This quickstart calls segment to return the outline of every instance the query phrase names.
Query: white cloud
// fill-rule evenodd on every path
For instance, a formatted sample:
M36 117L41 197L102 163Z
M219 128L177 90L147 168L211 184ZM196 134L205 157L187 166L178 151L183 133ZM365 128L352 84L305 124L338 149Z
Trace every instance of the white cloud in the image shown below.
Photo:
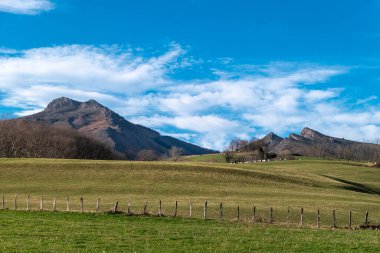
M12 94L12 100L15 104L29 102L39 105L45 104L46 100L36 99L35 95L44 96L50 99L54 96L62 94L64 89L72 95L75 90L81 97L88 97L81 94L82 90L91 95L98 93L106 94L115 93L127 95L131 95L162 86L171 82L167 75L183 51L178 45L174 45L165 53L159 56L146 59L136 55L131 50L122 50L116 47L106 47L102 48L90 46L72 45L68 46L54 47L32 49L19 52L16 56L0 55L0 90L6 93ZM44 88L47 91L41 92ZM20 96L21 91L24 95Z
M180 45L173 43L160 55L146 56L145 51L115 46L101 47L77 45L41 48L19 51L8 49L0 51L0 93L4 95L1 104L5 106L21 108L17 115L24 115L41 110L55 97L66 96L78 100L95 99L136 123L148 126L209 148L222 149L232 137L249 138L264 135L268 130L283 135L291 131L298 131L306 125L324 133L346 138L371 140L380 135L380 109L365 107L365 101L359 101L363 108L352 109L340 96L344 89L326 84L330 78L348 72L346 68L339 67L289 63L273 63L266 66L238 66L232 70L224 69L223 74L213 80L196 76L191 80L180 81L173 78L173 73L194 64L202 64L201 60L195 60L185 55L185 51ZM323 84L315 88L313 84ZM376 98L370 97L368 101Z
M160 134L166 136L170 136L176 138L182 139L187 141L191 141L193 138L197 137L197 134L191 133L178 133L166 132L160 131Z
M47 0L1 0L0 3L0 12L5 12L17 14L34 15L39 14L40 12L52 10L54 8L54 4L51 1Z
M379 98L376 96L372 96L362 99L358 99L356 103L356 104L361 105L361 104L365 104L372 101L376 100Z
M59 94L63 94L68 97L78 100L84 100L95 99L105 102L103 103L117 104L121 102L113 96L92 91L88 91L62 86L36 85L26 88L28 89L15 87L11 92L9 92L7 97L2 100L2 104L6 106L22 108L25 109L17 113L18 116L28 115L28 113L43 110L50 101L54 98L59 97Z
M174 125L175 127L201 133L220 132L227 130L231 131L235 130L239 130L241 126L240 126L239 122L230 121L214 115L194 116L190 116L170 117L155 115L156 116L144 117L140 117L134 118L134 122L153 127L158 127L168 125Z
M15 113L15 116L20 117L26 116L38 113L42 111L42 109L32 109L30 110L25 110Z
M0 54L5 54L9 55L16 54L19 52L17 50L6 48L0 48Z
M328 99L333 98L338 96L340 90L336 89L330 89L328 90L312 90L308 92L304 95L305 99L306 99L310 102L315 102Z
M214 149L221 149L227 146L228 138L231 133L242 138L246 138L249 136L245 133L251 133L255 130L243 126L237 121L228 120L215 115L193 116L183 116L171 117L156 115L155 116L145 117L140 117L132 118L132 121L145 126L156 128L167 126L173 126L178 129L190 131L193 133L192 138L196 140L199 145Z

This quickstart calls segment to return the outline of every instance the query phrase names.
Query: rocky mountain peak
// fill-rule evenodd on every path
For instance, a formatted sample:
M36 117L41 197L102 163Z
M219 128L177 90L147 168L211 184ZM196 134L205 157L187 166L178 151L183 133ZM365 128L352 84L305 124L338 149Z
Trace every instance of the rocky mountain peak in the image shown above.
M45 110L50 111L60 111L66 109L70 109L78 106L82 103L79 102L66 97L61 97L51 101L48 105Z
M274 133L272 132L268 133L264 138L265 139L277 141L275 140L281 140L283 139Z
M91 100L86 101L88 102L81 103L85 106L94 107L105 108L104 106L99 103L95 100L91 99Z
M319 138L323 136L322 134L310 128L306 127L301 131L300 136L301 136L305 138L313 140L314 139Z
M290 139L299 140L301 136L294 133L290 133L292 134L289 134L288 138Z
M268 133L270 134L267 134L267 135L260 140L266 143L264 144L270 148L277 145L279 143L284 139L280 137L272 132Z

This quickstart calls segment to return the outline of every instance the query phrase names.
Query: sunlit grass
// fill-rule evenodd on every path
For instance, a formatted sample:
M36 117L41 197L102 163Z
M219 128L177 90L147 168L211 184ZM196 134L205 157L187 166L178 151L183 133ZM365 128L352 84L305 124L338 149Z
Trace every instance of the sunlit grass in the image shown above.
M219 204L223 202L225 219L231 220L237 217L237 206L240 206L240 217L246 221L252 217L252 208L256 205L257 215L267 221L270 207L274 208L274 220L278 223L287 223L287 209L290 208L290 223L298 226L301 206L305 211L305 226L315 226L317 209L321 211L321 224L329 228L332 224L332 210L336 209L338 226L347 226L349 211L353 211L354 226L363 224L365 211L369 210L370 223L380 223L380 195L360 192L348 185L331 178L337 178L356 183L374 192L380 192L380 176L379 169L360 166L356 163L317 160L272 162L268 163L235 165L220 163L178 162L144 162L96 161L40 159L0 159L0 193L5 193L6 207L10 209L14 208L14 195L18 193L18 209L25 209L27 195L31 193L31 209L38 209L41 196L44 195L44 209L51 209L54 195L57 198L57 210L66 210L66 197L70 196L70 210L79 210L79 198L83 196L85 211L94 211L97 199L101 199L100 211L105 211L110 209L116 201L120 201L120 210L126 211L128 199L131 201L133 212L142 213L144 202L148 202L149 213L157 214L159 200L162 201L165 214L169 216L174 214L175 200L179 203L178 214L183 217L189 217L189 204L193 203L193 217L203 218L203 203L208 200L209 218L219 219Z

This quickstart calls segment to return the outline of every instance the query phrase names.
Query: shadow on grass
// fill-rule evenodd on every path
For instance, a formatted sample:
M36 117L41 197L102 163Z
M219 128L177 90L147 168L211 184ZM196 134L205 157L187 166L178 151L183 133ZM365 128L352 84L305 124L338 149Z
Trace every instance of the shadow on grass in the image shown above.
M352 191L371 194L380 195L380 192L372 189L364 185L354 182L343 179L325 175L321 175L327 178L332 179L338 182L347 184L339 187L345 189Z

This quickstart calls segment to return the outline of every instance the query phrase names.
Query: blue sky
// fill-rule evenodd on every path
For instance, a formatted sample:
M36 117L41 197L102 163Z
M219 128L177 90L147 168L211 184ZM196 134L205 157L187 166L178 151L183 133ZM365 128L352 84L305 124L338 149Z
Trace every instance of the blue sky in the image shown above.
M62 96L80 100L96 99L133 122L148 126L167 134L214 149L223 149L232 137L246 138L259 137L272 130L283 136L307 126L331 135L363 141L375 141L380 137L379 74L380 48L380 1L338 0L334 1L268 0L184 0L180 1L114 0L1 0L0 8L0 114L25 115L42 110L50 100Z

